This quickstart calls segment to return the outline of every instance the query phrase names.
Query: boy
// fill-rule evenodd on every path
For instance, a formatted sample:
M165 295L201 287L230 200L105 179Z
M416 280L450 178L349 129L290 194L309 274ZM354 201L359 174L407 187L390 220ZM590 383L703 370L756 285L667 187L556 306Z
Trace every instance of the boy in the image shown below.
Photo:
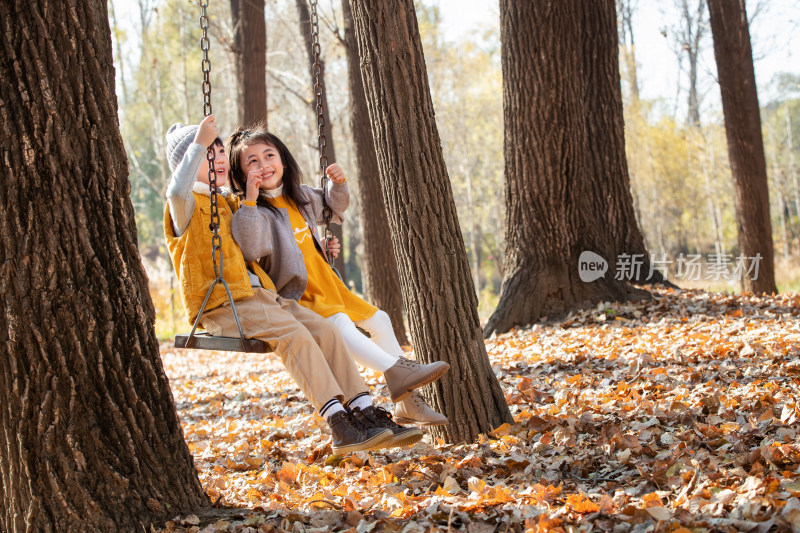
M332 451L337 454L415 443L422 438L422 432L415 428L404 428L392 422L391 417L367 418L353 414L364 410L375 411L368 390L335 326L292 300L278 297L273 283L256 263L246 263L231 234L232 207L227 200L218 202L219 222L225 277L231 291L245 337L267 341L280 358L292 377L332 429ZM198 126L172 125L167 132L167 156L172 175L167 190L168 205L165 210L164 229L172 261L180 282L182 300L190 323L194 323L206 294L215 277L210 258L212 233L209 227L211 206L209 188L208 147L213 145L215 174L218 188L226 183L228 163L214 116L209 114ZM238 330L223 286L217 285L210 298L201 321L201 326L213 335L238 337Z

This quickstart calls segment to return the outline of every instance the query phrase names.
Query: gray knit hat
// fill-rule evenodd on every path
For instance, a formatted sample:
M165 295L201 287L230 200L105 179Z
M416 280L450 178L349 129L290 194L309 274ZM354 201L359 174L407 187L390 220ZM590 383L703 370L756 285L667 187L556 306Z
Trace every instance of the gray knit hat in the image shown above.
M176 123L169 128L166 135L166 149L168 164L172 173L180 163L189 147L194 140L196 134L199 128L198 124L186 126L180 123Z

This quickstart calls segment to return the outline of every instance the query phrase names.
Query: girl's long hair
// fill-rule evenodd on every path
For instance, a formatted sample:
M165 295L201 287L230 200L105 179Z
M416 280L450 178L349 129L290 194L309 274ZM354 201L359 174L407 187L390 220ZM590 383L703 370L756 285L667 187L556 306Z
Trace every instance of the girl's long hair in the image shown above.
M229 161L229 178L233 191L243 199L246 193L247 176L241 165L242 152L248 147L254 144L262 143L275 148L278 152L284 167L283 176L283 194L297 207L306 205L309 201L305 196L300 187L302 183L302 171L286 145L277 136L267 131L262 125L257 125L248 129L240 128L229 138L227 150ZM274 212L278 210L267 199L259 195L257 205L266 207Z

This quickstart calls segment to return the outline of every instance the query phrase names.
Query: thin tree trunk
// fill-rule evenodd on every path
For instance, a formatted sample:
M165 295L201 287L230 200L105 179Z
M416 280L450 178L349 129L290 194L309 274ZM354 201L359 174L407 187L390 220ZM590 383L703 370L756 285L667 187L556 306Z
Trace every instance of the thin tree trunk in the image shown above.
M774 129L768 122L766 127L769 143L773 148L770 152L773 182L773 186L776 193L776 202L775 209L779 216L780 232L780 237L784 261L788 261L790 254L790 242L788 237L785 212L785 201L783 193L783 184L781 178L782 171L778 162L777 146Z
M1 260L0 293L4 310L0 317L0 408L0 531L140 531L153 521L208 505L187 447L161 360L153 325L155 317L146 276L139 257L126 158L118 123L107 1L33 3L17 0L0 2L0 150L6 157L0 169L0 202L4 216L0 217Z
M142 36L145 36L148 32L152 16L155 11L149 0L138 0L140 31ZM140 39L139 55L141 64L144 64L144 58L148 57L149 47L149 40L145 38Z
M718 211L716 201L716 195L711 183L710 172L711 172L709 167L714 168L713 145L713 140L709 138L704 142L711 148L710 162L706 157L705 153L701 154L701 161L707 198L707 202L709 217L712 227L712 231L715 249L715 252L718 256L723 253L723 245L719 219L717 217Z
M699 104L697 86L698 69L697 62L698 62L697 51L688 51L690 68L689 72L688 117L689 126L694 127L700 127Z
M705 13L705 0L697 0L697 5L694 17L694 34L689 33L690 45L686 50L689 57L690 68L689 79L689 125L695 127L700 127L699 103L699 99L697 86L698 82L698 61L700 50L700 45L706 30L704 17ZM689 21L691 21L691 15L688 15L688 9L686 14ZM689 22L689 28L691 28L691 22Z
M747 258L760 257L757 280L745 275L742 281L743 289L757 293L777 293L774 275L773 247L765 157L761 129L760 115L748 25L744 0L709 0L708 3L724 114L730 164L736 191L736 206L739 249Z
M317 117L319 112L316 100L316 89L317 77L315 73L315 60L312 45L313 41L311 17L306 0L296 0L296 5L299 17L299 28L303 37L308 56L310 77L313 94L312 109ZM336 155L331 123L331 114L329 110L327 95L325 88L325 63L320 57L319 62L319 77L321 88L321 109L324 119L326 135L326 155L329 163L336 162ZM340 254L334 261L334 265L345 281L346 279L346 270L344 254ZM343 226L339 224L331 224L332 233L343 245ZM316 178L321 178L321 169L317 169Z
M677 4L681 13L681 21L677 33L679 49L675 52L679 55L685 52L689 62L688 76L689 80L687 124L691 127L696 127L700 125L698 85L698 60L700 52L700 47L707 30L705 19L705 8L706 0L697 0L694 9L690 9L690 0L678 0Z
M364 250L364 261L363 275L366 298L389 315L396 335L401 344L408 341L404 322L402 295L391 238L391 233L381 188L378 164L361 73L358 45L354 31L352 13L348 0L342 0L344 27L344 43L347 57L350 94L350 120L358 171Z
M795 212L798 223L797 233L800 233L800 187L798 184L798 175L795 162L793 143L793 136L790 116L788 106L785 109L785 118L787 133L787 146L790 164L789 169L792 181L794 203L795 205Z
M119 69L120 83L122 95L123 105L129 102L127 92L127 86L124 71L124 65L122 49L121 32L117 18L113 0L109 0L109 8L113 24L112 33L113 32L116 49L116 63Z
M436 124L416 17L412 0L377 2L369 0L351 0L363 78L377 153L383 193L413 342L418 359L424 362L440 359L450 363L451 371L433 385L432 406L447 416L451 423L431 432L449 442L471 441L503 423L512 421L503 393L492 371L481 335L476 298Z
M635 44L633 28L633 17L635 9L635 0L616 0L620 30L619 37L619 43L622 48L623 60L625 64L626 74L631 93L631 101L634 106L638 111L639 97L639 91L636 60L635 55Z
M607 37L617 47L616 26L608 21L614 19L614 0L592 3L598 8L590 11L580 0L521 2L501 0L501 39L503 48L506 202L506 248L503 285L499 304L483 331L485 335L565 314L568 310L602 301L624 300L645 294L632 289L624 280L649 274L643 242L634 217L626 167L621 122L621 105L615 102L614 90L619 96L619 76L612 65L603 66L603 62L617 64L618 56L606 53ZM587 261L584 251L602 256L608 268L602 278L580 268L600 260ZM639 254L637 274L633 257L619 280L615 279L617 259L622 254ZM597 59L586 57L597 52ZM588 21L593 16L603 20Z
M267 124L266 48L265 0L230 0L231 13L234 30L234 44L232 48L235 60L237 84L237 100L239 112L239 125Z

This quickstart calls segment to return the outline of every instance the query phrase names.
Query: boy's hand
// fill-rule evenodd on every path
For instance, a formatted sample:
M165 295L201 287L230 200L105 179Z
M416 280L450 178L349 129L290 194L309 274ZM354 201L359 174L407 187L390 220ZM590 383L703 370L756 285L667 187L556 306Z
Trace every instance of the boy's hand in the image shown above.
M248 174L247 179L245 200L253 202L257 200L262 181L262 177L261 175L262 169L251 170Z
M213 114L211 114L203 119L199 125L199 128L195 136L194 142L208 148L220 134L220 130Z
M344 183L346 180L345 174L339 165L335 163L333 163L326 168L326 174L328 178L335 183L338 184Z
M339 256L341 248L341 244L336 236L332 236L329 240L324 238L323 239L323 249L325 246L327 240L327 250L331 257L336 258Z

